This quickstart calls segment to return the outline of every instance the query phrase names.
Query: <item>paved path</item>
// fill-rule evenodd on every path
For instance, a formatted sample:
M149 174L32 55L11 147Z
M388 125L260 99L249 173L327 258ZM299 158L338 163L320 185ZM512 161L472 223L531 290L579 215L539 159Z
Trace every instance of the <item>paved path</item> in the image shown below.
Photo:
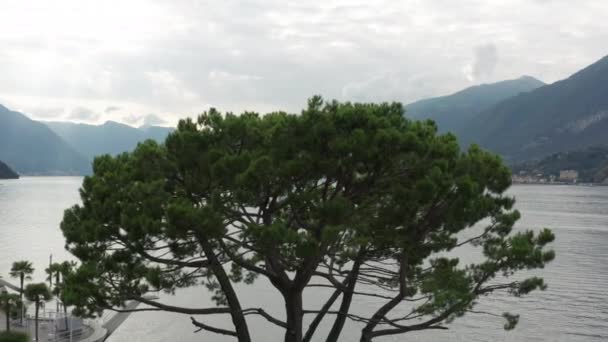
M103 327L92 324L89 324L89 327L93 330L92 334L85 338L78 340L78 342L102 342L106 340L109 336L107 330Z
M88 336L79 336L73 340L75 341L86 342L103 342L123 324L127 320L131 313L132 312L119 312L114 315L103 325L92 324L88 327L93 330L91 334L85 334ZM47 341L49 334L49 323L41 320L40 328L39 330L40 342L43 342ZM17 292L19 292L19 287L13 285L2 279L0 279L0 288L5 287ZM123 310L135 310L141 303L137 301L129 301ZM5 314L0 310L0 331L5 331ZM34 337L34 323L32 319L29 329L29 333ZM158 299L154 296L148 296L147 299ZM14 330L24 330L17 328Z
M0 286L3 286L8 288L19 293L20 289L19 287L12 284L3 279L0 279Z
M39 342L46 342L50 341L49 337L51 322L40 320L39 323ZM35 326L34 319L30 318L26 327L22 327L11 325L11 331L25 332L33 339L35 335ZM0 311L0 321L1 319L0 327L0 331L6 331L6 325L5 321L6 317L4 312Z
M107 336L112 334L122 323L124 323L131 313L129 312L118 312L102 326L107 330ZM133 310L139 306L140 302L136 301L131 301L125 306L124 310Z

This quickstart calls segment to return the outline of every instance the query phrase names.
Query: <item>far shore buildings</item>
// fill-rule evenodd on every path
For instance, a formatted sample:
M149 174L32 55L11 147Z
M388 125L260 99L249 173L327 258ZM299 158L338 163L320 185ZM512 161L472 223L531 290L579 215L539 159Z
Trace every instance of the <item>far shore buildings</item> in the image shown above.
M533 173L529 174L523 171L518 174L514 174L512 177L512 182L516 184L540 184L555 183L555 176L551 175L552 176L546 176L541 173Z
M561 170L560 172L559 179L560 181L565 182L572 183L576 183L578 179L579 173L575 170Z
M512 176L512 182L516 184L574 184L578 182L579 173L575 170L560 170L559 176L553 175L548 175L538 172L534 172L520 171L519 173Z

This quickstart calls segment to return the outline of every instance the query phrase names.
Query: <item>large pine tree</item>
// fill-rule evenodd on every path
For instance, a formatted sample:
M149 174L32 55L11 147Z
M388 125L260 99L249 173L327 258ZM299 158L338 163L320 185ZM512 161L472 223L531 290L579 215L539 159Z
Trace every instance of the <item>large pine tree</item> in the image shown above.
M480 297L500 290L518 296L545 286L541 278L510 280L516 270L541 268L555 256L543 247L554 239L551 231L512 231L519 214L513 210L514 199L504 194L510 184L510 174L499 158L474 146L463 153L453 135L438 135L434 123L405 120L401 104L378 104L324 103L320 97L313 97L301 115L244 113L238 116L211 111L200 116L198 121L183 120L162 146L149 141L130 153L96 158L93 176L84 179L81 204L66 211L62 226L69 250L83 262L76 272L65 280L68 297L81 313L94 314L106 308L117 308L129 300L138 300L158 309L192 315L229 315L233 329L215 327L197 317L191 322L202 330L236 337L240 342L252 340L247 317L257 315L284 330L284 341L339 340L347 319L360 323L360 341L369 341L377 337L428 329L446 329L445 323L468 312ZM258 277L265 277L283 298L285 311L281 318L270 315L265 307L246 308L235 283L251 283ZM197 308L172 306L144 297L149 291L173 291L202 284L211 292L217 306ZM303 301L303 291L318 291L318 283L333 290L322 306L312 307ZM481 249L483 255L476 264L462 265L450 252L464 247ZM380 302L378 308L362 314L355 314L353 308L368 296ZM517 315L505 314L510 329L517 320ZM329 332L317 329L324 320L330 320ZM311 315L312 323L305 327L303 315ZM460 238L465 230L469 239Z

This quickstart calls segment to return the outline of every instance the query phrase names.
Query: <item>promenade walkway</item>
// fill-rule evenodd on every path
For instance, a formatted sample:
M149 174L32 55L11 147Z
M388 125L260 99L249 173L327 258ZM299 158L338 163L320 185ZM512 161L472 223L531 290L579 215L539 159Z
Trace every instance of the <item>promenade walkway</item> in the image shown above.
M117 313L108 320L103 326L107 331L108 336L115 332L120 325L124 323L131 313L127 312L121 312ZM134 310L139 306L140 302L135 301L131 301L125 306L124 310Z
M84 330L72 338L72 342L103 342L112 334L127 320L131 313L129 312L119 312L110 317L104 324L99 321L91 321L85 322ZM63 336L60 338L53 338L51 332L54 322L55 321L41 318L39 329L39 342L49 342L56 341L61 342L69 340L69 336ZM28 317L26 327L11 326L11 330L28 332L32 336L34 336L34 318ZM3 289L9 289L18 293L20 288L2 279L0 279L0 291ZM130 301L125 305L124 310L135 310L141 303L137 301ZM0 310L0 331L5 331L5 321L6 317L4 313ZM147 296L146 299L153 300L158 298L155 296Z
M19 287L12 284L1 278L0 279L0 286L3 286L16 292L19 292L20 290L20 288Z

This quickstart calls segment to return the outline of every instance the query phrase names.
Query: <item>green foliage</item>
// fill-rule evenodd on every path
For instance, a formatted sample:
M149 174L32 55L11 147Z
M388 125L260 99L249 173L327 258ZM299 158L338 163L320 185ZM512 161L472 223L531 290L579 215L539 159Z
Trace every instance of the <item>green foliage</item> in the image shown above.
M19 261L13 262L9 275L20 280L20 293L21 299L23 298L24 284L26 280L32 280L31 276L34 272L34 267L33 269L32 263L26 260Z
M54 280L53 286L51 289L52 294L58 297L62 302L64 301L65 279L71 275L76 267L76 262L65 261L64 262L51 264L45 271L48 276L47 280Z
M470 311L479 297L499 290L518 296L546 287L539 277L512 282L507 279L517 271L541 268L555 256L545 246L555 238L549 230L511 232L520 214L513 210L514 199L503 194L510 185L510 173L498 157L473 146L462 152L454 135L438 135L435 123L406 120L401 104L362 104L326 102L314 96L300 116L279 112L261 116L256 113L222 114L213 109L194 120L184 119L162 145L149 141L139 145L133 152L96 158L93 175L84 179L81 191L82 204L66 210L61 226L68 250L82 261L77 270L66 278L65 299L82 314L94 315L107 308L123 306L128 300L140 300L151 291L160 290L172 293L181 288L202 285L208 289L219 308L228 308L240 341L249 341L244 315L261 314L259 309L242 309L233 283L251 283L261 276L267 278L289 304L284 324L265 318L286 329L286 341L302 341L302 292L318 281L328 281L342 296L342 306L348 313L351 303L361 299L344 289L358 283L391 297L377 312L364 319L362 342L376 337L438 327ZM445 256L461 246L483 250L483 259L476 264L461 265L459 260ZM407 301L415 303L411 314L388 330L382 322L396 306ZM178 308L147 300L148 304L167 311L193 313L187 308ZM346 315L337 314L333 331L341 332ZM469 240L461 240L462 231L479 233ZM318 317L322 320L328 309L319 308ZM422 319L422 323L411 324L407 317Z
M42 303L51 300L52 296L51 292L46 283L36 283L32 284L28 284L24 290L24 294L27 299L35 304L35 340L38 341L39 339L39 328L38 330L39 322L39 310Z
M10 276L16 278L24 277L24 279L29 280L31 280L31 274L33 274L34 270L32 263L28 261L24 260L22 261L18 261L13 263L10 271Z
M583 149L565 152L556 153L539 160L528 161L514 165L512 169L515 174L522 172L532 175L541 174L545 176L552 176L559 177L560 171L565 170L577 170L579 174L578 182L601 183L608 179L608 147L602 146L594 146Z
M46 283L33 283L26 286L24 291L24 295L26 299L32 302L37 303L45 302L51 300L52 296L51 292Z
M15 179L19 178L19 175L14 171L6 164L4 162L0 161L0 179Z
M24 333L18 332L0 332L0 342L27 342L30 340L28 335Z
M519 321L520 316L519 315L515 315L508 313L503 313L503 317L505 318L506 322L504 326L504 329L507 330L511 330L515 328Z
M4 313L9 315L9 317L17 317L20 311L19 309L22 305L19 295L5 292L0 292L0 308Z

